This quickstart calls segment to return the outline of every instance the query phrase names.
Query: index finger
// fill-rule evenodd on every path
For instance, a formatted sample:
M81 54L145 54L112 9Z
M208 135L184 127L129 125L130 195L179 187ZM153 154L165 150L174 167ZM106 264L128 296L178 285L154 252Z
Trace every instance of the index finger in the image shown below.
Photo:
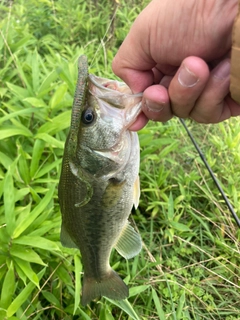
M156 63L144 53L138 38L133 41L131 40L132 36L130 30L130 33L124 41L116 55L113 60L112 65L113 72L123 80L130 88L134 93L142 92L149 86L153 83L154 79L154 74L152 70Z

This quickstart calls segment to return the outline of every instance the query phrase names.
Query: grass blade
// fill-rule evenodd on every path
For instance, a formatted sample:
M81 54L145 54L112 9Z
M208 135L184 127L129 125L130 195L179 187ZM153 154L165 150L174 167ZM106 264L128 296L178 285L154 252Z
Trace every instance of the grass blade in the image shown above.
M7 317L11 317L12 316L18 311L25 301L27 301L27 300L29 296L35 288L35 286L31 281L19 294L13 301L10 305L7 310ZM40 278L41 279L45 272L46 268L44 268L37 275L40 282Z
M16 135L20 135L28 137L31 137L32 135L32 133L26 128L17 128L13 126L11 127L7 126L9 127L5 127L1 128L0 133L0 140L2 140Z
M0 307L6 309L9 305L12 299L12 297L15 291L15 278L14 271L13 262L11 262L3 282L2 287L1 294Z
M25 245L33 247L38 248L49 251L58 251L60 250L58 245L57 244L57 243L42 237L38 236L34 236L28 235L30 236L23 236L19 238L13 240L13 243L18 244Z
M74 256L75 274L75 291L74 308L74 314L75 314L80 302L80 298L81 282L80 275L82 270L82 266L80 262L79 256L75 254Z
M160 320L166 320L165 314L163 310L159 299L155 290L152 287L152 296L157 312L158 315Z
M177 308L176 315L177 319L181 319L182 317L183 307L185 303L185 292L183 292L179 300L178 306Z
M42 265L46 265L42 260L38 254L33 250L28 248L27 249L21 246L17 245L12 245L12 247L10 249L10 254L15 257L22 259L24 261L26 261Z
M33 271L29 262L19 258L15 257L14 260L26 276L35 286L39 288L39 281L37 276L35 272Z
M45 196L41 201L26 218L19 223L14 231L13 236L13 238L16 238L20 236L35 220L42 212L47 206L52 199L53 194L55 190L55 185L52 185Z
M131 319L136 320L141 320L137 313L135 311L132 306L129 302L128 300L122 300L116 301L118 300L112 300L106 297L103 297L107 300L112 304L117 306L118 307L123 311L130 316Z
M12 169L10 168L7 173L4 180L4 208L6 225L7 232L11 237L13 233L15 228L15 211L14 213L15 208L14 189L14 185L12 173Z

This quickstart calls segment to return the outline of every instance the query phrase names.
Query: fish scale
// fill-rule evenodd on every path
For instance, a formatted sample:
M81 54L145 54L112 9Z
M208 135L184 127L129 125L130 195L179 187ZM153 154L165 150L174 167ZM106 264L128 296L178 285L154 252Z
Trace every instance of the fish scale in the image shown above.
M137 207L140 193L138 173L139 169L139 143L137 133L129 131L129 127L135 120L141 109L142 94L133 95L125 84L107 79L101 78L88 74L87 59L84 55L79 60L79 73L73 105L70 130L65 145L58 194L62 216L61 241L64 246L80 249L84 270L81 304L85 305L94 299L103 296L113 299L124 299L128 297L128 287L120 277L110 266L109 261L113 247L124 257L128 259L138 254L141 249L141 237L130 225L128 220L133 204Z

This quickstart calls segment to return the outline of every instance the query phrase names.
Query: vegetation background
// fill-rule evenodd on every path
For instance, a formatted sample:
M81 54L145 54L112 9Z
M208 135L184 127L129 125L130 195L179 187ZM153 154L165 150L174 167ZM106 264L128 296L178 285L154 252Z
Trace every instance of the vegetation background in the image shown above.
M133 259L126 261L113 251L111 264L130 286L130 298L124 301L111 301L105 298L93 302L84 308L79 304L81 287L82 264L78 250L62 248L59 239L61 221L57 193L64 143L68 130L77 75L77 58L84 53L89 57L90 73L114 79L111 69L111 61L135 18L148 1L144 0L101 0L28 0L2 1L0 5L0 234L0 319L98 319L102 320L125 319L169 319L173 320L188 319L218 319L235 320L240 319L240 254L239 241L240 233L225 204L177 118L163 124L151 123L139 133L141 148L141 199L139 208L132 216L132 221L141 233L144 243L143 251ZM238 118L216 125L203 125L187 122L238 215L240 211L240 127Z

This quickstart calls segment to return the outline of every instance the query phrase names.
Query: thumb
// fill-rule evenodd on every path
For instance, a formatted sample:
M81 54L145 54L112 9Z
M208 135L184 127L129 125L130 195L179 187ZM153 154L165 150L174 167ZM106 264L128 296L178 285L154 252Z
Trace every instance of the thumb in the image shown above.
M149 10L149 5L140 14L136 19L133 24L127 36L123 42L116 55L112 63L112 69L115 74L120 77L123 81L127 83L131 90L135 93L143 91L149 86L153 83L154 78L154 74L152 70L156 65L156 63L152 57L150 52L149 43L149 39L151 31L149 27L150 23L147 23L151 16L148 12Z
M143 92L146 88L152 84L154 80L154 75L152 70L139 70L131 68L131 66L127 67L124 67L121 62L120 64L121 59L119 57L120 54L117 54L112 63L112 68L114 73L119 77L129 86L133 93Z

